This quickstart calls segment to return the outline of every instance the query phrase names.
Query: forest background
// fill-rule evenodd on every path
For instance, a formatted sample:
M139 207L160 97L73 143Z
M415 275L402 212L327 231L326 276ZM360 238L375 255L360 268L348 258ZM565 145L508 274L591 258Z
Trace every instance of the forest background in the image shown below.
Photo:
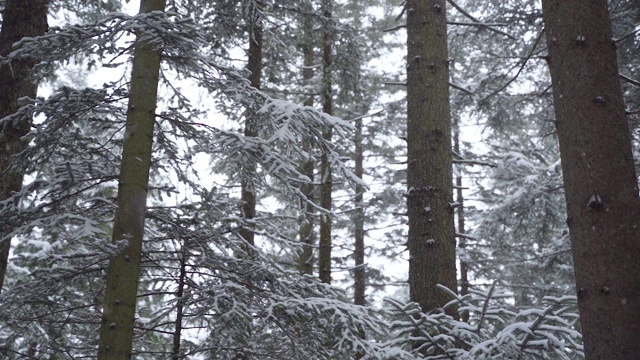
M0 40L1 182L0 356L9 359L128 359L539 359L598 359L595 335L585 344L579 317L570 238L561 163L549 58L548 34L540 1L353 1L257 0L247 1L145 0L141 4L116 1L37 0L29 2L4 0ZM637 160L640 111L640 4L632 0L602 1L578 1L567 23L591 28L574 20L607 2L619 68L614 77L621 86L633 157ZM599 211L605 188L593 184L596 167L584 153L568 161L586 165L585 187L593 192L588 207ZM412 94L433 90L436 107L412 111ZM635 349L619 350L619 344L600 343L600 348L620 359L633 358ZM411 185L430 175L452 187L437 196L438 185ZM447 122L441 132L414 127L428 118ZM435 41L414 31L427 23ZM407 74L420 63L429 78ZM439 163L434 160L433 152L450 156ZM571 35L571 43L581 47L585 40ZM600 284L599 291L608 297L610 289ZM621 312L620 317L637 318L638 314ZM603 147L616 150L617 140Z

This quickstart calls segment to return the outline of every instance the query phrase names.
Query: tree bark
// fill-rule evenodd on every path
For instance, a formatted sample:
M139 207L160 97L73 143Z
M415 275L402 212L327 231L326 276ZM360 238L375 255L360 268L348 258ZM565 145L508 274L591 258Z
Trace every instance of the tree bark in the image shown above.
M247 69L250 71L249 80L252 87L259 89L261 85L262 67L262 46L263 40L262 17L263 0L251 0L249 6L249 45ZM241 184L242 211L244 219L250 222L255 218L256 212L256 190L251 178L246 178L255 175L257 168L255 161L249 161L244 165L243 178ZM244 136L249 137L258 137L258 123L255 117L255 109L247 109ZM239 233L249 245L248 253L250 254L255 243L255 234L252 229L242 228Z
M299 271L302 274L312 275L314 263L314 232L313 234L315 208L312 202L314 197L313 195L315 188L313 184L315 164L314 157L310 156L302 163L302 173L308 177L311 183L302 185L300 190L302 194L301 205L303 216L299 231L299 238L302 244L302 250L298 258ZM306 9L309 13L304 13L302 21L304 40L302 51L303 53L303 65L302 76L305 86L309 85L313 79L314 73L314 52L313 23L311 13L313 9L310 6ZM304 106L313 106L315 98L311 95L304 100ZM312 150L309 141L304 141L303 146L304 150L308 152Z
M426 313L440 308L451 300L446 293L437 289L436 285L441 284L456 292L456 281L454 219L451 203L453 194L452 155L450 112L448 84L447 32L446 25L445 0L411 0L406 3L407 11L408 56L407 74L408 123L407 128L408 159L407 180L408 187L407 198L409 229L408 239L410 300L419 304ZM448 311L455 316L455 309Z
M576 284L586 359L640 359L640 237L640 201L629 132L618 72L616 54L606 0L542 0L549 55L548 59L552 79L557 131L560 146L570 234L575 271Z
M365 305L366 300L365 296L366 290L366 285L365 248L364 237L365 239L364 224L364 189L361 185L357 185L356 188L354 220L354 258L355 262L354 279L354 303L357 305ZM364 174L363 161L364 163L364 151L362 142L363 122L362 117L355 121L355 166L354 173L358 178L362 179Z
M17 100L23 97L35 98L37 94L37 82L29 75L37 61L33 59L18 59L9 64L0 66L0 201L6 200L21 190L24 174L21 168L12 164L12 157L24 150L28 144L22 139L31 129L32 119L29 117L8 121L2 119L16 112L20 106ZM19 0L6 0L2 18L2 27L0 31L0 56L7 56L11 51L14 44L24 37L32 37L44 35L48 28L47 19L48 0L23 1ZM11 242L10 234L12 229L10 224L4 223L0 229L0 293L3 286L7 268Z
M186 284L188 253L187 248L189 241L188 239L182 239L182 245L181 252L179 256L180 270L175 298L176 296L176 316L173 337L172 360L179 360L184 357L181 353L181 344L184 313L184 301L183 297Z
M132 69L131 84L120 174L116 214L113 227L113 243L124 240L129 243L122 252L110 260L107 277L103 315L100 331L98 355L99 360L131 359L136 304L141 258L149 174L151 163L153 134L158 88L161 55L159 50L147 43L139 42L135 46ZM141 0L140 13L149 13L153 11L165 11L166 0Z
M320 205L325 211L320 218L319 260L319 277L322 282L327 283L331 283L331 264L332 242L332 221L330 213L332 206L332 174L327 153L325 151L321 157L321 184ZM333 113L331 72L332 60L332 40L333 24L331 23L332 9L332 0L322 0L324 24L323 45L323 89L322 93L323 103L323 112L330 115ZM331 141L332 135L332 130L330 129L323 134L324 140Z

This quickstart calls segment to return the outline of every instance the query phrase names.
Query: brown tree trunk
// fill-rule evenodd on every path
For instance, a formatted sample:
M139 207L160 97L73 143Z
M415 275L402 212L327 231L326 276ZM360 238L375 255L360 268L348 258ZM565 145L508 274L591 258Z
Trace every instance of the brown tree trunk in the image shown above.
M262 66L262 46L263 40L262 17L263 0L250 0L249 21L248 20L249 29L249 42L248 61L247 68L250 72L249 79L252 87L259 89L261 84ZM255 218L256 212L256 190L251 180L246 178L246 176L253 176L256 172L257 167L255 161L248 161L243 172L245 177L241 181L241 188L242 210L244 219L250 222ZM246 113L246 120L244 134L247 137L258 137L258 123L255 117L255 109L248 109ZM242 228L239 233L249 245L253 248L255 235L252 229ZM250 249L247 253L251 253Z
M2 27L0 31L0 55L5 56L11 52L13 44L23 38L44 35L47 30L47 16L48 0L35 0L31 1L15 0L6 0L2 18ZM0 201L8 199L15 193L21 190L24 174L21 168L12 166L12 157L25 149L27 144L22 138L30 131L32 119L25 117L16 121L0 121ZM16 112L19 108L18 99L25 96L34 99L37 93L37 82L30 77L30 73L36 63L34 59L20 59L0 67L0 120ZM9 235L12 229L10 224L3 223L0 229L0 292L2 289L8 264L11 239Z
M625 108L618 76L617 61L606 0L542 0L549 55L548 61L551 70L557 129L561 154L571 242L586 359L640 360L640 202Z
M137 295L142 251L147 193L152 154L152 147L161 57L160 51L151 44L139 42L135 46L132 68L131 83L117 199L117 208L114 221L112 239L114 243L124 240L128 243L125 249L118 255L110 259L106 283L105 296L98 352L98 360L126 360L131 358ZM140 13L149 13L155 11L165 11L166 0L141 0Z
M365 253L365 247L364 240L365 236L364 227L364 189L361 185L357 185L356 188L354 220L354 258L355 262L354 279L354 303L357 305L365 305L366 280ZM355 166L354 173L357 177L362 179L364 174L363 162L364 162L362 138L363 124L362 118L358 118L355 125L356 130L355 137Z
M315 164L312 155L302 163L302 173L310 179L311 183L302 185L300 190L302 194L301 205L301 209L303 216L299 231L299 238L302 244L302 250L298 258L299 271L303 274L312 275L314 263L314 235L313 231L315 207L312 203L314 197L313 195L315 188L313 184ZM311 13L313 9L309 6L303 16L302 24L305 37L302 50L303 54L303 66L302 75L305 86L309 85L313 79L314 73L314 50L313 23ZM304 106L313 106L314 102L313 96L311 95L304 100ZM311 152L311 146L308 141L304 141L303 145L304 151Z
M411 301L418 302L426 313L442 307L451 299L445 292L437 289L436 285L441 284L456 292L456 280L454 222L453 210L451 205L453 190L451 130L448 79L447 37L445 0L411 0L406 3L407 13L408 54L407 76L408 123L407 128L408 159L407 180L408 187L407 198L409 229L408 241L409 255L409 281ZM455 310L450 310L451 314L455 316Z
M322 282L327 283L331 283L331 264L332 242L332 221L330 213L332 206L332 173L326 151L321 158L321 182L320 205L327 213L320 215L319 264L319 277ZM332 0L322 0L324 24L323 47L323 89L322 93L323 103L323 111L329 115L333 114L332 95L331 66L332 64L332 39L333 25L331 21L332 11ZM331 141L332 135L331 128L323 134L325 140Z

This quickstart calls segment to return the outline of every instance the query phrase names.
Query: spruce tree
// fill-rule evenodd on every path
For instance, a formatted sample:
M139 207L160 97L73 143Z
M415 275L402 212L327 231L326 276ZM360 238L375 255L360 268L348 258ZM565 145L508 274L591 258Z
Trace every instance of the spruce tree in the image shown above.
M407 19L407 147L407 204L409 224L408 246L409 250L409 283L411 300L417 302L425 312L440 310L450 299L449 294L438 289L436 285L443 285L452 290L456 289L456 264L453 209L452 204L453 188L451 132L448 75L449 62L447 48L446 12L445 1L408 1L406 5Z
M607 1L595 0L584 2L543 0L543 9L549 53L548 61L551 72L557 129L562 159L563 176L567 207L567 218L574 262L578 302L587 359L636 359L640 354L640 285L637 280L640 275L640 263L636 260L640 251L640 200L638 196L638 185L622 93Z

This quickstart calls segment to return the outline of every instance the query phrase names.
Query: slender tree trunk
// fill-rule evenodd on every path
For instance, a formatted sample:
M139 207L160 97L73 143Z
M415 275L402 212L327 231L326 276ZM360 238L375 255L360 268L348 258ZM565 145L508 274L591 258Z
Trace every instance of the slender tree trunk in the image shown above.
M180 270L178 282L178 287L176 293L176 317L173 338L172 360L177 360L181 359L181 345L182 323L184 312L184 291L186 284L185 280L186 276L187 256L188 251L186 250L188 240L184 239L183 242L179 262L180 260Z
M118 203L113 228L113 243L126 239L128 245L122 252L110 260L107 277L104 306L98 353L98 360L123 360L131 358L134 329L134 322L141 258L149 174L151 164L153 133L160 67L160 51L145 43L136 43L134 51L130 93L124 141L118 193ZM154 11L164 11L166 0L141 0L140 13L148 13Z
M364 241L365 237L364 224L365 215L364 204L364 188L360 185L356 185L355 207L354 218L354 253L355 267L353 276L354 278L354 304L363 306L366 305L366 282L365 249L365 245ZM363 118L356 119L355 130L355 166L354 173L358 178L363 179L364 171L363 165L364 161L364 151L362 142L363 122ZM360 350L355 356L356 360L362 359L366 354ZM359 329L359 336L363 339L367 338L364 330L361 326Z
M27 116L16 121L1 121L5 117L15 113L19 108L18 99L25 96L34 99L37 93L37 83L30 77L30 73L36 63L34 59L21 59L0 67L0 201L8 199L15 193L21 190L24 174L20 166L12 166L12 157L24 150L28 144L22 138L30 131L32 119ZM5 56L12 52L12 45L24 37L32 37L42 35L47 31L47 16L48 0L35 0L31 1L13 0L6 0L2 17L2 27L0 31L0 55ZM8 263L12 226L0 220L0 291L2 291ZM5 215L5 220L10 217Z
M542 0L549 56L548 60L551 71L557 130L560 146L570 234L586 358L591 359L640 360L640 201L629 132L621 88L619 81L617 61L606 0Z
M464 201L462 181L462 176L458 173L455 178L456 195L457 211L457 233L461 234L458 239L458 246L463 253L466 248L466 238L462 235L466 233L465 224ZM468 265L464 258L460 258L460 294L465 295L469 293ZM459 119L456 115L454 122L453 138L454 146L454 153L459 155L461 154L460 139ZM462 315L462 320L466 322L469 318L469 313L465 311Z
M252 87L259 89L261 84L262 66L262 47L263 39L262 18L263 0L249 0L249 40L248 61L247 68L250 72L249 79ZM248 161L243 172L243 178L241 181L241 187L242 211L244 219L250 222L255 218L256 212L256 190L251 177L257 172L257 166L255 161ZM245 137L258 137L258 122L255 116L255 109L247 109L244 133ZM239 233L252 248L255 242L255 234L252 229L242 228ZM251 253L250 249L247 253Z
M315 211L314 207L311 203L313 200L314 184L303 184L301 188L302 197L301 204L303 215L299 230L299 238L302 244L302 249L298 259L299 272L302 274L312 275L314 264L314 234L313 230L314 224L314 215ZM310 158L302 163L302 173L308 177L312 182L314 177L315 162ZM311 151L309 144L305 142L304 147L305 151Z
M410 299L420 304L423 310L427 312L440 308L451 300L446 293L437 289L436 285L441 284L456 292L456 280L454 222L453 210L451 205L453 190L451 129L448 84L447 32L446 23L445 0L409 0L406 5L407 9L408 56L407 75L408 124L407 129L408 157L407 182L408 186L407 201L409 224L408 244L410 257L409 268ZM455 309L448 311L455 316Z
M311 183L302 185L300 190L302 194L301 204L303 216L299 231L299 238L302 244L302 251L298 258L299 270L301 274L313 275L314 257L314 235L313 231L315 207L312 203L314 197L313 195L315 187L312 183L314 178L315 161L311 155L307 160L302 163L302 173L310 179ZM302 52L303 52L303 67L302 74L304 85L309 85L313 79L314 75L314 46L313 23L311 13L313 9L310 5L307 9L308 13L304 13L302 21L304 40ZM304 100L304 106L313 106L315 98L311 95ZM312 148L309 142L305 140L303 147L305 151L311 152Z
M320 205L327 212L320 217L319 263L319 277L322 282L327 283L331 283L331 264L332 242L332 221L330 213L332 206L332 173L326 151L321 158L321 184ZM332 0L322 0L324 24L323 45L323 89L322 93L323 103L323 111L329 115L333 114L332 95L331 67L332 65L332 39L333 25L331 21L332 11ZM332 130L330 129L323 134L325 140L331 141L332 135Z
M366 278L365 257L365 247L364 240L365 236L364 227L364 188L358 184L356 188L354 222L354 258L355 262L354 279L354 303L357 305L365 305ZM357 177L362 179L364 174L363 163L364 158L363 153L364 153L362 141L363 121L361 117L356 121L355 128L355 167L354 172Z

